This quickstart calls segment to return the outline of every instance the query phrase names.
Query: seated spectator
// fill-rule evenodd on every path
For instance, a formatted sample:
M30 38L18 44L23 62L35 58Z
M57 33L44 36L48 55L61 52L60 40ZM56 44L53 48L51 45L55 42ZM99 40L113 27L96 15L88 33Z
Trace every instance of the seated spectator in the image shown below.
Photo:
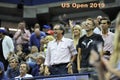
M10 52L12 53L9 53L8 58L8 60L13 57L19 58L18 57L14 52Z
M8 80L7 75L6 77L4 69L4 65L0 60L0 80Z
M12 56L9 60L9 68L7 70L7 75L10 80L14 79L15 77L20 75L19 68L19 63L17 58L13 57Z
M23 49L22 45L17 45L16 48L16 55L21 57L18 57L19 62L25 61L25 58L26 54L22 51Z
M43 76L44 74L43 75L44 71L44 65L43 65L45 58L44 56L40 54L41 55L37 56L36 60L37 64L32 70L31 74L34 76Z
M36 58L39 54L38 49L36 46L32 46L31 51L31 53L26 56L26 63L29 64L30 68L34 68L34 67L36 63Z
M29 65L27 63L23 62L20 64L19 72L20 70L20 75L16 77L15 76L15 80L22 80L24 78L32 78L33 76L32 75L27 73L29 70Z
M40 40L46 36L45 32L39 30L39 28L35 28L35 29L30 38L30 46L32 47L33 46L37 46L37 47L40 52L40 45L41 47Z
M40 53L41 54L45 56L46 56L47 45L48 43L49 42L55 39L52 35L47 35L45 38L41 39L40 44L41 42Z

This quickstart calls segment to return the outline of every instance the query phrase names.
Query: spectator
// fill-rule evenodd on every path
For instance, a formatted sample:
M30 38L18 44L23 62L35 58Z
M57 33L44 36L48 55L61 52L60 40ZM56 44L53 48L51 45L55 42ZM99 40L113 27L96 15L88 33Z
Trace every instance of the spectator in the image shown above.
M93 33L93 30L95 26L94 20L92 18L88 18L87 20L86 18L86 26L83 28L86 30L87 34L80 38L78 44L78 49L77 62L77 66L78 72L84 71L92 67L89 63L90 50L93 48L95 48L96 44L99 42L103 42L102 36L98 34Z
M54 37L50 35L46 36L44 39L43 46L40 46L44 49L42 50L42 48L40 52L42 53L43 50L43 52L44 54L42 55L46 56L47 47L49 42L55 39L54 38ZM41 42L42 42L42 41L41 40Z
M120 11L116 19L116 24L115 35L114 42L113 46L114 44L114 49L112 54L111 55L110 60L105 59L104 57L100 57L97 53L96 51L92 50L91 52L90 63L95 66L98 72L99 76L99 80L120 80L120 53L119 55L120 51L120 42L119 44L120 40ZM104 68L103 66L104 64ZM94 58L96 59L93 59Z
M35 23L34 28L35 30L35 28L39 28L40 30L40 26L39 23Z
M102 18L102 16L98 16L94 21L95 23L95 27L93 31L93 32L97 34L101 34L101 30L100 21Z
M80 31L82 30L81 26L77 25L75 25L72 29L73 36L74 46L76 48L78 44L78 41L81 36L82 32Z
M29 45L30 35L31 35L29 30L26 29L26 23L23 21L24 22L20 22L18 25L18 30L15 34L14 36L15 44L18 45L18 44L22 45L23 49L23 52L28 53L29 53Z
M111 24L110 20L107 18L103 17L100 21L100 25L102 30L101 34L104 41L104 45L103 49L104 53L103 55L108 55L105 57L108 57L108 59L111 54L112 52L113 54L113 48L115 47L113 47L114 33L110 32L109 29L109 28Z
M0 80L8 80L7 75L6 77L4 69L4 65L0 60Z
M73 40L74 42L74 46L76 49L77 50L78 43L79 39L80 38L82 34L82 30L81 26L77 25L75 25L72 29ZM77 58L74 62L73 67L73 72L76 73L77 73Z
M36 64L36 58L39 54L38 49L36 46L32 46L31 51L31 53L26 56L26 63L31 67L29 68L34 68Z
M35 31L31 34L30 41L30 46L37 46L37 47L40 52L40 44L41 46L40 41L43 37L44 39L46 35L45 32L40 31L39 28L35 28Z
M52 28L48 25L43 25L43 30L47 35L47 32Z
M33 68L31 74L34 76L43 76L44 74L44 63L45 57L44 56L40 54L40 56L39 54L36 58L36 61L37 65Z
M7 72L7 75L10 80L14 80L15 77L20 75L19 68L19 62L17 58L15 57L11 57L9 60L9 69L8 67L6 74Z
M22 45L18 44L16 47L16 54L18 57L19 62L25 61L26 54L23 52L23 48Z
M3 62L5 69L6 70L7 70L8 62L7 60L9 55L13 53L14 51L14 46L13 41L9 36L5 35L5 30L1 29L0 30L0 61Z
M15 80L17 79L21 79L20 80L24 78L30 78L34 77L30 74L27 74L27 73L29 70L29 65L27 63L23 62L20 64L19 72L20 70L20 75L16 77L15 76Z
M87 34L86 30L84 29L86 26L86 21L83 21L81 24L82 29L81 33L82 31L81 37Z
M54 27L54 32L55 40L52 41L48 43L47 51L46 53L45 64L44 62L45 66L45 75L51 75L49 74L53 75L57 75L64 74L72 73L72 67L71 69L72 64L76 57L77 52L75 48L74 49L73 40L66 38L64 38L64 33L65 31L63 25L59 24L56 24Z
M39 23L35 23L33 27L31 27L31 32L33 33L37 27L38 29L39 27L39 31L41 29Z

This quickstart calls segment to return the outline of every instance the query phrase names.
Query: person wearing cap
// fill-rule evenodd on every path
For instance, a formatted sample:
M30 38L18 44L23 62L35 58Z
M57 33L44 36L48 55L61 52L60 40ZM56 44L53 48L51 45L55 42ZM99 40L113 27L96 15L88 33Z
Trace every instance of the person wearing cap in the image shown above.
M6 31L4 29L0 29L0 61L2 61L5 67L5 70L7 70L8 65L8 61L7 60L10 54L12 54L14 51L14 44L12 38L8 37L10 36L5 35Z
M72 66L73 62L76 58L77 52L74 46L73 40L68 38L65 38L64 35L65 32L64 27L62 24L57 24L55 25L53 31L54 29L54 35L55 39L54 40L49 42L47 48L47 50L45 60L45 64L44 62L45 68L45 75L54 75L69 74L73 74L71 73L72 71Z
M4 69L4 65L0 60L0 80L8 80L7 75L6 77Z
M45 33L49 32L47 31L51 29L51 26L47 25L43 25L43 30Z

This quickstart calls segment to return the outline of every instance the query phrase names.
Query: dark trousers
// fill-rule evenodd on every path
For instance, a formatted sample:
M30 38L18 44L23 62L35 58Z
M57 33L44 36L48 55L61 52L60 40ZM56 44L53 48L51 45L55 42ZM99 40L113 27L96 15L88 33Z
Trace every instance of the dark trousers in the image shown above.
M63 63L61 64L53 65L49 67L51 75L55 75L68 74L68 71L67 73L68 69L67 67L66 69L66 67L68 63Z

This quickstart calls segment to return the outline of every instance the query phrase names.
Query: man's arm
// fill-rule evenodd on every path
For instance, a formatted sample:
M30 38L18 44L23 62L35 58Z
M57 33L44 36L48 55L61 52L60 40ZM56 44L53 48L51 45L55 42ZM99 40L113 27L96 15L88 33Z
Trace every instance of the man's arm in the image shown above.
M21 36L24 40L29 41L30 39L30 35L31 35L29 31L30 30L26 30L26 33L23 33Z
M72 56L71 57L70 61L66 67L68 68L68 73L71 74L73 73L72 69L72 65L75 60L77 56L76 57L77 53L77 52L74 46L73 41L71 41L71 43L69 47L70 52Z
M14 36L13 38L16 40L21 36L21 31L17 31Z

